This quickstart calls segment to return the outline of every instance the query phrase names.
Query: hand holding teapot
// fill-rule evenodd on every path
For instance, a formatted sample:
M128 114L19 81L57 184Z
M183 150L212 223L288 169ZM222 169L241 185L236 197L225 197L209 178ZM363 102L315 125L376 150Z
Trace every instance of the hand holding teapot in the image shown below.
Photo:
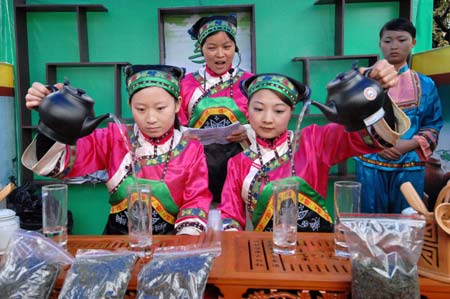
M384 89L388 89L397 85L399 78L398 73L394 66L395 65L390 64L386 59L380 59L376 63L369 68L360 67L359 71L364 74L367 72L367 76L368 78L376 80Z
M378 82L362 75L355 67L348 71L337 75L335 79L328 83L327 87L328 95L325 105L312 100L312 104L319 108L329 121L338 123L344 125L347 131L357 131L372 125L385 117L385 109L392 109L387 98L386 92ZM387 121L391 125L392 119ZM388 112L388 117L392 114Z
M91 133L102 121L110 116L110 114L106 114L95 118L93 108L94 100L86 94L84 90L75 88L66 80L60 90L52 85L52 92L48 94L40 101L40 96L45 93L38 84L32 94L29 92L26 98L27 102L27 107L32 107L38 105L38 110L40 119L37 128L40 133L54 140L65 144L74 145L78 139Z
M30 88L29 88L27 93L25 97L26 102L25 104L27 108L27 109L31 110L33 109L37 110L42 101L46 96L55 91L63 88L63 83L57 83L51 88L39 82L34 82Z

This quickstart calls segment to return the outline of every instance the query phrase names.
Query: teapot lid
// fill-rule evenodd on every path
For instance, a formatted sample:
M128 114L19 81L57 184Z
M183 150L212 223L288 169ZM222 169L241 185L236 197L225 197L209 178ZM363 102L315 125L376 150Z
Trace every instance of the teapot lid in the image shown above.
M360 74L358 70L355 67L350 70L346 72L342 72L338 74L335 78L327 84L326 88L328 89L333 88L338 85L347 83L349 81L355 77L356 75Z
M89 96L86 93L83 89L73 87L70 83L68 79L64 79L64 86L62 90L75 97L80 99L94 103L94 100Z

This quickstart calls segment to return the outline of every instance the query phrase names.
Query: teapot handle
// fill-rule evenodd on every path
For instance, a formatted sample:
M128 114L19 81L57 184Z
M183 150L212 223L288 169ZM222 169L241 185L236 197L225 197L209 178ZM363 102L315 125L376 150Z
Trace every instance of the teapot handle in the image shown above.
M369 68L365 69L362 75L365 77L369 78L369 75L372 70L372 67L367 67Z
M58 91L58 88L54 85L45 85L45 88L51 92L52 93ZM39 109L38 105L37 107L32 108L33 110L38 111Z
M45 85L46 88L51 92L55 92L59 90L55 85Z
M371 67L367 67L363 72L362 75L365 77L369 78L369 75L373 68L372 65ZM353 69L359 72L358 61L359 60L357 60L352 63L352 69Z

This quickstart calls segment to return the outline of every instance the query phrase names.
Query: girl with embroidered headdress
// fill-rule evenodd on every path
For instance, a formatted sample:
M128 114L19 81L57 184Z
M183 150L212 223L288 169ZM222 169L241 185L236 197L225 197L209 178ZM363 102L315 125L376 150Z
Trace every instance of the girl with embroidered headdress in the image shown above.
M299 141L294 145L294 134L287 129L296 104L307 99L310 93L308 87L293 79L279 74L260 74L243 81L243 89L249 100L249 122L253 130L249 132L251 146L229 160L228 171L222 194L222 202L217 209L221 210L225 230L236 230L253 229L257 231L272 231L272 181L290 178L299 181L298 218L298 231L332 231L332 221L325 202L329 170L333 165L350 157L363 153L379 151L384 143L379 141L367 128L349 133L342 124L331 123L324 126L311 125L302 129ZM386 86L395 84L395 71L383 61L379 61L369 74L373 79L381 75L379 82ZM394 109L397 125L401 132L408 124L406 117L398 109ZM389 136L391 142L398 139L400 134L392 130L387 124L383 129L388 132L376 132L381 136ZM376 111L371 107L365 107L370 116ZM360 121L355 119L347 119L348 123ZM353 107L346 107L352 110L363 108ZM330 121L342 118L338 117Z
M197 71L186 75L181 84L182 105L178 115L182 126L201 129L223 127L238 122L243 125L247 123L247 100L238 86L241 81L250 77L252 74L239 69L239 65L233 66L233 60L236 53L240 56L236 41L237 21L235 16L210 16L201 18L187 31L196 42L207 64ZM240 152L247 139L246 130L242 126L227 137L228 144L220 144L216 143L205 145L205 151L209 174L209 186L212 193L214 202L219 202L223 184L226 176L228 159Z
M96 129L90 134L77 140L76 145L71 146L54 141L40 134L25 151L22 158L22 164L39 175L61 178L77 177L105 169L109 178L106 185L110 195L111 210L105 230L105 234L127 234L127 203L126 192L127 186L134 183L133 172L134 168L138 182L149 182L152 186L152 224L154 234L166 234L174 232L178 234L198 234L206 228L207 214L212 198L207 182L207 168L203 148L199 141L186 139L177 128L176 114L180 108L179 81L184 73L180 68L162 65L129 65L125 69L127 88L129 95L129 103L135 124L120 127L115 123L109 123L107 127ZM41 101L50 91L40 83L34 82L26 97L26 105L30 109L39 105ZM121 131L126 134L126 143L122 136Z

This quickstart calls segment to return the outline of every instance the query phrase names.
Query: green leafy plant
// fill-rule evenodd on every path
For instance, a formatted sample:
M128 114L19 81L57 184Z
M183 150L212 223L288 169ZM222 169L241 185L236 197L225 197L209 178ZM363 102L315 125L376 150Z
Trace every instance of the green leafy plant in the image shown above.
M441 47L450 45L450 0L435 0L434 3L433 26L432 38L433 40L433 48Z

